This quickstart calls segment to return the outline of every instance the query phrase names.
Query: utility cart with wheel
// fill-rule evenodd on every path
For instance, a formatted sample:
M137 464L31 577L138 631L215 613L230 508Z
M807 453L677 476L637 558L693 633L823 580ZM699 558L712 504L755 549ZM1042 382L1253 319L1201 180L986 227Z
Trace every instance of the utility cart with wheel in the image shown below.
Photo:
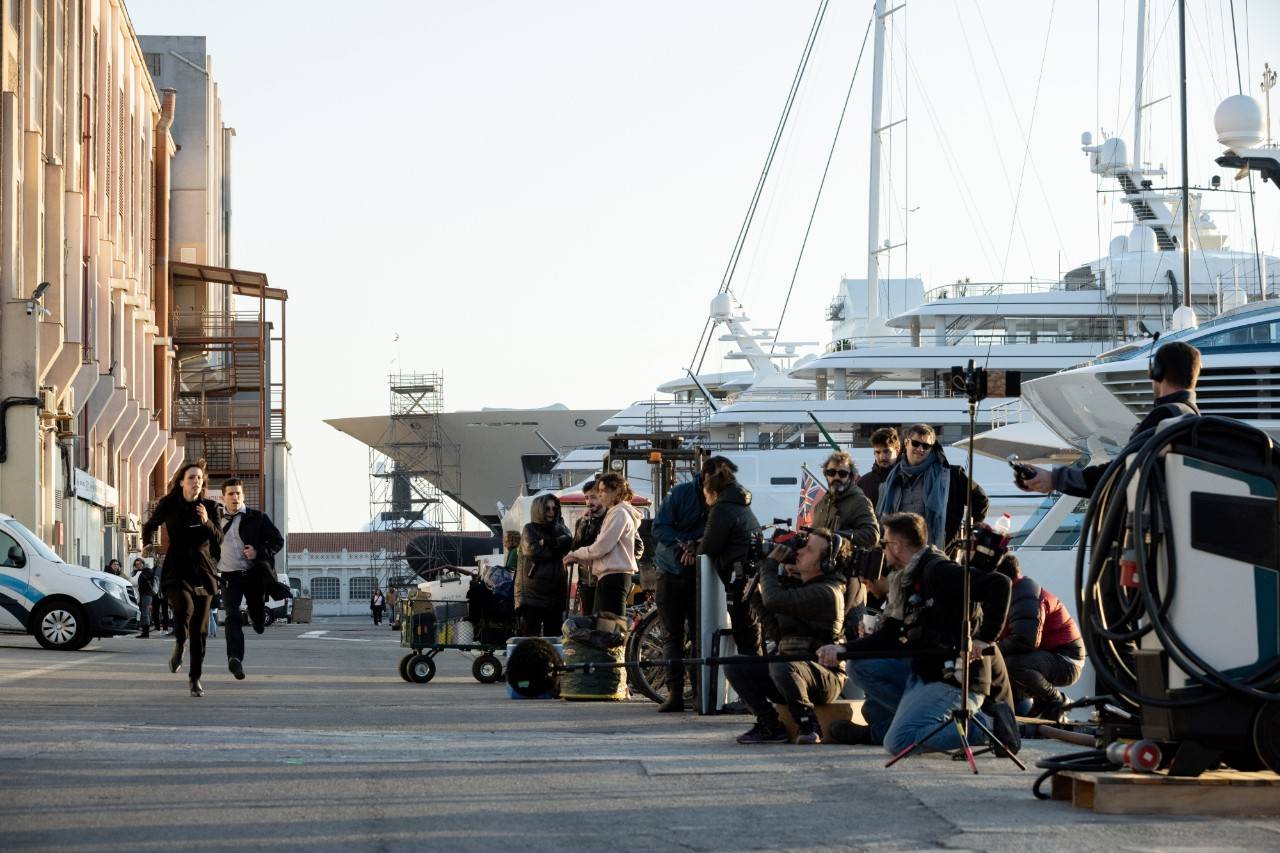
M510 626L468 619L468 606L466 602L424 602L420 599L401 599L400 604L401 646L409 651L400 661L399 672L403 680L424 685L431 681L436 671L435 657L443 650L457 650L473 656L472 674L479 683L489 684L500 681L505 671L497 653L505 654L505 639L513 632Z

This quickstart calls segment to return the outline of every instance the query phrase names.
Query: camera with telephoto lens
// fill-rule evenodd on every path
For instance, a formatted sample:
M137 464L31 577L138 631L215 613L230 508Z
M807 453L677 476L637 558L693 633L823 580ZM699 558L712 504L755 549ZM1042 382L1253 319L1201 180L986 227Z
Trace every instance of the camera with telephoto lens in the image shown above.
M797 552L808 543L808 528L802 528L798 531L790 528L790 519L783 519L775 518L772 525L774 529L767 537L758 532L755 537L754 550L761 561L768 559L777 548L782 547L787 549L788 554L777 562L785 565L794 564Z
M983 523L975 526L973 530L973 544L971 562L971 567L983 572L989 572L994 570L1009 549L1009 538L1006 534L996 530L989 525Z
M883 550L879 548L867 548L855 547L848 558L840 560L842 573L851 578L855 577L865 581L871 581L881 579L889 571Z

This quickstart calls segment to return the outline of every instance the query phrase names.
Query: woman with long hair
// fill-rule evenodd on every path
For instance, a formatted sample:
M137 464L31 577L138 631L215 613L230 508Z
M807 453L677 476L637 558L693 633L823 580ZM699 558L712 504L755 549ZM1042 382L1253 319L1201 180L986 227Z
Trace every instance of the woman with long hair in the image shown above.
M175 633L175 647L169 662L171 673L180 671L185 646L190 643L190 667L188 675L191 695L197 697L205 695L200 680L212 602L218 590L217 562L222 535L218 522L219 509L216 502L205 498L205 460L184 462L142 530L143 541L149 541L162 524L165 528L168 542L161 582L161 591L172 608Z
M629 503L633 495L630 485L620 474L609 472L596 479L596 492L605 512L598 534L592 543L569 552L564 561L566 566L574 562L589 562L596 580L594 612L625 616L625 608L634 573L638 571L635 555L635 546L641 514Z

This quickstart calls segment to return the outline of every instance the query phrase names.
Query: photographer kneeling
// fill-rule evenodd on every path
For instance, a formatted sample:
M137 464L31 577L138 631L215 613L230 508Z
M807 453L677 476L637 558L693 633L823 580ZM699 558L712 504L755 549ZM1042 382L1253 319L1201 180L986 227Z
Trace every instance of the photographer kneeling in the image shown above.
M776 620L781 638L777 652L781 655L807 655L843 636L846 580L836 570L832 532L824 528L813 529L798 551L783 545L773 549L759 572L759 586L765 612ZM814 706L831 702L840 696L846 680L843 664L837 660L824 665L810 661L769 663L757 662L726 666L727 679L756 716L756 724L736 740L743 744L787 742L787 735L772 703L786 704L798 728L797 744L816 744L822 741ZM779 567L786 569L787 579L779 578Z
M961 646L964 569L929 544L924 518L908 512L883 517L883 545L887 562L898 570L869 584L871 591L886 598L885 612L875 633L846 645L829 645L818 650L818 661L831 665L842 652L914 648L958 650ZM852 744L882 744L891 755L901 753L938 726L960 702L959 676L946 666L955 654L932 655L915 658L859 660L852 665L852 677L867 692L863 713L870 725L834 724L829 735L833 741ZM1007 675L995 642L1003 626L1010 599L1010 581L1001 574L972 571L970 577L974 613L968 708L1015 753L1019 745ZM961 746L954 727L947 726L921 746L928 751L949 751ZM968 731L971 744L985 743L985 735L976 726Z

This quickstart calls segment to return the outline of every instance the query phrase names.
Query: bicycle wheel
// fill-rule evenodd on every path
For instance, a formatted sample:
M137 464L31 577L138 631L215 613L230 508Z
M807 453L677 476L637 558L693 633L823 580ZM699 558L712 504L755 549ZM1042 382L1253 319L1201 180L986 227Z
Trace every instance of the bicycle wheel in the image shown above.
M644 615L636 625L629 638L626 653L629 684L654 702L663 703L668 699L667 673L668 667L651 661L665 660L666 631L656 609ZM685 692L686 704L694 700L694 680L697 674L696 668L686 673ZM691 655L691 644L686 640L685 656Z

